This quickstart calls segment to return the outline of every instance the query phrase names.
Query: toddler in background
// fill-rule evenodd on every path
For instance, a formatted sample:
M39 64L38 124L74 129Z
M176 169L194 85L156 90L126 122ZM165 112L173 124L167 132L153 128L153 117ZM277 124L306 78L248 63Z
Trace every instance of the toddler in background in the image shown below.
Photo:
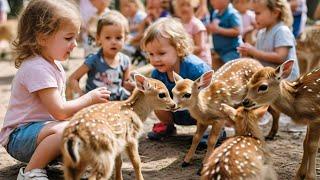
M292 24L293 29L293 33L296 39L304 30L306 25L307 17L307 9L306 0L289 0L290 6L293 16L293 26Z
M179 74L181 77L195 80L201 76L205 72L211 69L204 61L191 53L193 51L192 40L180 22L172 18L161 18L149 27L146 31L141 43L142 47L145 51L150 62L154 67L151 77L159 80L163 82L169 91L172 98L172 89L175 85L173 77L173 71ZM182 111L173 112L163 111L154 111L160 122L154 125L152 131L148 133L148 138L152 140L160 140L166 137L174 135L176 131L174 124L183 125L196 125L196 120L192 118L187 110ZM201 145L206 144L205 140L203 139ZM224 130L222 136L226 136L225 132ZM220 138L220 142L224 138Z
M251 1L253 0L234 0L233 3L234 7L239 11L241 18L242 22L241 27L241 33L240 33L244 41L246 42L246 39L248 39L247 35L251 35L250 34L252 31L254 34L252 35L256 35L256 33L254 32L256 23L255 20L255 16L254 11L251 10Z
M127 18L129 22L129 26L130 32L128 36L127 41L130 42L132 38L134 38L138 33L138 27L141 22L145 19L147 15L145 11L144 6L140 0L121 0L120 3L120 12ZM125 47L123 48L123 52L125 53L133 56L137 49L136 47L126 43Z
M7 15L10 11L10 7L7 0L0 0L0 24L2 23L6 23L7 19Z
M109 100L124 100L128 98L134 87L129 81L130 61L129 57L120 52L123 48L126 37L129 31L128 21L122 14L114 10L111 10L99 19L97 26L96 42L101 46L100 50L95 54L88 56L83 64L70 76L69 81L72 89L80 96L98 87L107 87L111 92ZM87 73L88 77L85 88L85 92L82 91L79 84L80 79Z
M129 25L129 29L130 31L129 36L133 37L137 34L138 24L142 22L147 15L143 4L141 1L142 0L121 0L120 3L120 10L123 15L128 19Z
M212 33L214 50L219 56L220 59L225 63L229 61L241 57L237 51L237 47L243 42L240 35L241 23L241 19L239 14L237 10L233 8L233 7L229 0L210 0L211 5L213 6L214 10L211 15L211 23L207 27L208 33ZM215 62L211 63L214 64Z
M110 93L105 87L96 89L77 99L70 101L66 101L64 94L66 76L63 68L60 62L66 60L73 49L77 45L76 38L79 32L81 22L79 13L75 4L68 0L34 0L29 3L20 16L18 27L18 36L14 43L14 47L16 52L15 65L18 70L13 80L10 99L3 126L0 133L0 142L11 156L19 161L27 163L27 166L20 168L17 180L32 179L48 180L45 168L49 162L56 159L61 154L60 150L62 141L62 135L65 128L69 122L66 120L79 110L90 105L97 103L107 102Z
M199 2L198 2L194 0L175 0L174 3L175 11L177 15L180 19L184 27L188 33L189 33L193 40L194 44L194 49L193 53L203 60L204 61L211 67L211 58L210 45L208 39L208 35L205 27L201 20L195 17L194 13L194 9L199 6Z
M253 0L253 10L254 8L258 32L257 37L257 41L255 47L247 43L241 45L238 49L242 56L250 56L254 58L259 60L264 66L276 67L281 64L285 61L289 59L294 60L293 70L287 80L296 80L299 76L299 68L296 54L295 43L295 39L292 32L289 28L292 24L292 16L290 8L288 2L285 0ZM292 122L288 116L281 114L280 120L280 124L287 126L288 131L304 131L304 127L297 125ZM270 120L265 116L260 124L265 124Z
M256 59L260 60L263 65L268 66L276 67L281 64L286 60L290 59L295 61L293 67L291 74L288 78L288 80L295 80L299 75L299 68L296 54L295 43L295 39L289 27L291 27L292 23L292 16L288 2L285 0L253 0L253 7L255 12L258 32L256 45L255 47L247 43L241 45L238 49L242 56L250 56Z
M103 15L105 13L109 11L110 0L77 0L79 5L80 13L82 21L81 28L80 37L84 47L85 55L86 56L94 52L95 50L94 38L95 36L95 30L94 28L96 27L97 19Z

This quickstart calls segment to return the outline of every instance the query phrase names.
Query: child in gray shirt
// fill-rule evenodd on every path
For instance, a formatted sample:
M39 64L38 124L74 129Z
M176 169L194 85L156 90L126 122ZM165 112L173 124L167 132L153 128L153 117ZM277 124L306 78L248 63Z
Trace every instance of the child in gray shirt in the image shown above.
M288 80L294 80L299 77L299 68L297 60L295 45L295 39L290 29L289 28L292 24L292 17L289 5L286 1L278 0L272 0L268 1L260 0L254 0L253 6L256 16L257 27L259 30L257 39L256 48L247 43L239 46L238 50L242 56L251 56L261 61L263 65L275 67L281 64L286 60L290 59L295 61L291 75L288 78Z

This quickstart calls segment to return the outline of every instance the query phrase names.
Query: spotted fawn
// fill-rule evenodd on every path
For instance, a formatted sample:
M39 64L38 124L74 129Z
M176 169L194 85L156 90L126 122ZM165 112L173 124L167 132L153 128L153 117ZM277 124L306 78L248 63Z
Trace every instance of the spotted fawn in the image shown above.
M301 34L297 40L297 47L296 45L297 51L297 57L299 61L299 65L300 73L303 74L310 72L313 69L319 66L320 64L320 53L319 51L320 47L320 43L319 38L320 40L320 28L319 24L318 26L314 25L316 26L311 26L306 28Z
M115 101L106 103L96 104L83 109L73 116L68 127L64 130L63 138L62 151L64 167L64 173L65 179L78 179L88 166L92 167L92 171L90 179L109 179L112 173L113 167L115 164L115 179L122 179L121 165L122 167L121 152L125 149L134 168L136 179L142 180L143 178L141 171L141 161L138 152L138 138L143 128L143 123L146 119L149 113L155 110L174 110L176 105L170 97L169 93L166 87L162 82L137 74L134 76L136 87L129 99L125 101Z
M248 92L242 104L246 107L256 107L264 105L270 105L276 109L291 117L294 122L307 125L307 131L303 146L303 158L299 169L296 175L296 179L316 179L316 166L315 161L320 135L320 68L315 69L292 82L285 80L290 74L292 70L293 62L292 60L288 60L276 68L266 67L255 73L248 84Z
M195 135L193 137L192 144L184 159L182 166L188 166L193 155L200 140L208 126L211 125L212 127L208 141L208 147L204 162L212 151L215 143L220 132L224 125L226 116L221 110L221 103L225 103L234 106L242 101L247 91L246 84L255 72L263 67L258 61L247 58L241 58L229 62L222 66L217 72L209 71L203 74L201 77L194 81L180 77L178 74L174 73L174 79L176 84L172 91L174 100L181 109L187 108L192 116L197 120L197 127ZM274 111L278 119L279 117L279 112Z
M270 155L266 149L262 134L258 124L259 120L264 114L269 107L265 106L255 109L248 110L242 107L234 108L225 104L222 104L222 110L228 115L228 119L235 129L235 136L228 139L219 147L215 149L209 157L207 163L203 167L201 179L203 180L216 179L222 179L237 180L241 179L252 180L276 180L277 178L276 174L272 166Z

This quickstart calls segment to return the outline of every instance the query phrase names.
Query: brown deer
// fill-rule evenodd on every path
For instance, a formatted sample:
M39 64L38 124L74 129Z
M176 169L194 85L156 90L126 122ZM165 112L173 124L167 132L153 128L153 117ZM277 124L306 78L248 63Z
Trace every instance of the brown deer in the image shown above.
M320 26L313 26L306 28L302 33L297 40L297 56L299 61L299 65L300 73L303 74L309 72L316 67L320 66L320 51L319 53L320 45L320 40L319 42L320 36Z
M272 166L272 162L269 154L266 149L266 145L263 139L262 133L258 124L259 120L267 110L268 106L263 106L257 109L253 109L249 110L242 107L234 108L225 104L222 104L222 110L229 116L228 121L235 127L235 136L228 139L219 147L215 149L209 157L207 163L203 167L201 179L203 180L216 179L223 179L236 180L240 179L263 180L277 180L276 174Z
M246 85L253 74L255 72L263 67L258 61L247 58L243 58L235 60L229 62L224 65L215 73L211 71L204 73L201 77L194 81L180 77L178 74L174 73L174 79L176 84L172 91L174 100L180 109L187 108L192 116L197 120L197 127L195 135L193 137L192 144L184 159L182 166L188 166L195 152L197 146L206 129L210 124L212 127L208 141L208 147L204 162L211 153L218 136L225 122L226 116L221 110L221 103L228 104L234 106L240 103L246 94ZM275 120L275 124L278 125L279 112L271 111Z
M243 101L243 105L246 107L256 107L264 105L270 105L276 109L291 117L293 121L300 124L304 124L308 126L306 136L303 145L303 158L299 169L296 175L296 179L316 179L316 172L315 161L318 145L320 134L320 68L315 69L311 72L302 76L295 81L291 82L285 80L290 74L292 70L293 60L288 60L276 68L266 67L255 73L248 84L248 92L246 97Z
M121 165L122 167L121 152L125 149L133 165L135 173L136 179L143 179L141 171L141 164L140 157L138 153L138 137L142 130L143 123L147 117L149 113L155 109L164 110L173 110L176 106L174 102L170 97L169 93L165 85L160 81L137 74L135 77L136 88L128 100L125 101L111 102L93 105L83 109L73 116L68 127L64 131L62 149L64 168L64 173L65 179L79 179L81 175L87 166L92 166L92 175L89 179L108 179L111 175L115 163L115 179L122 179Z

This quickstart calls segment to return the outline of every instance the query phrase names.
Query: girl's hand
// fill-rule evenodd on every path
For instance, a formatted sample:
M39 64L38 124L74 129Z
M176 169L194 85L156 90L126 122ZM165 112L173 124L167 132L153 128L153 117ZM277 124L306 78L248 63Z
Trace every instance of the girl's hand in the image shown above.
M135 87L135 82L130 80L127 80L123 82L123 87L129 91L132 92Z
M255 47L248 43L243 43L245 44L242 44L238 47L237 48L238 52L240 53L241 57L246 57L251 56L255 53L253 52L257 49Z
M105 87L99 87L101 88L97 88L91 91L84 95L85 96L87 97L91 105L92 104L100 103L104 103L108 102L109 96L110 98L110 94L111 92Z

